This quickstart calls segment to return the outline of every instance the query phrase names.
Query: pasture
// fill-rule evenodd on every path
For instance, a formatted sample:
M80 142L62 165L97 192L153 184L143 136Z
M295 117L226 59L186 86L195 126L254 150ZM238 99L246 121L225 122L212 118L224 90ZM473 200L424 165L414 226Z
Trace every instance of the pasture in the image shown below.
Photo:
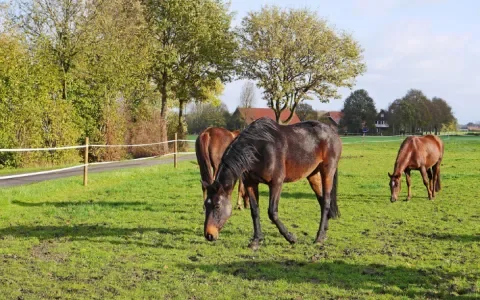
M61 298L88 299L120 298L191 299L269 298L286 299L354 298L358 299L445 298L476 299L480 297L480 190L477 185L480 175L480 137L445 137L445 154L442 166L442 189L434 201L429 201L418 170L412 172L412 201L390 203L387 172L392 172L401 137L371 137L362 142L362 138L345 138L339 170L339 207L342 217L331 221L326 242L321 246L312 244L318 228L320 208L306 180L284 185L279 207L279 217L298 238L297 244L289 245L267 217L268 189L262 185L260 196L261 221L266 240L257 252L246 247L253 232L250 212L235 210L215 243L207 242L203 236L204 217L200 176L196 162L181 162L176 170L170 164L140 169L130 169L89 175L89 187L83 187L81 177L75 177L0 190L0 298L13 299ZM406 185L403 178L400 200L406 198Z

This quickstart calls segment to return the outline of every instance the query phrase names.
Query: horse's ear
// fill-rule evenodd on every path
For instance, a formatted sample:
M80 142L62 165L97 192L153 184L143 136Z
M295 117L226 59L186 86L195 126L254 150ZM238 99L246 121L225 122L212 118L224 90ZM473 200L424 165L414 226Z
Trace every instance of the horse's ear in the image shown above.
M391 179L392 177L392 176L388 171L388 175Z

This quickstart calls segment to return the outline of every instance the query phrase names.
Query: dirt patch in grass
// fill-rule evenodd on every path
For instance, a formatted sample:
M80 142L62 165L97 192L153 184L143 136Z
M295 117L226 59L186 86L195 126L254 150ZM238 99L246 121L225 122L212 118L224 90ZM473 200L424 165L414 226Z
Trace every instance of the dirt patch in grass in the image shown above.
M59 253L54 251L57 246L57 243L53 240L45 240L40 243L41 244L35 245L32 249L32 256L38 259L45 261L53 261L58 263L62 263L66 262L68 258L66 253Z

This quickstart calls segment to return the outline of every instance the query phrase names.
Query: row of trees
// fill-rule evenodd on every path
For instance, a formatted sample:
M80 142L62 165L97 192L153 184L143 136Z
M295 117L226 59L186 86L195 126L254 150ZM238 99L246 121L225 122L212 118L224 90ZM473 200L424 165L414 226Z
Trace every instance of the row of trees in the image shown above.
M433 132L436 134L442 130L455 130L456 126L456 120L449 105L444 99L437 97L429 99L420 90L410 89L404 97L397 99L390 104L387 110L383 111L385 114L384 119L389 126L389 131L394 134L403 133ZM375 122L379 119L374 100L370 97L367 91L362 89L352 92L347 98L344 103L344 107L342 111L344 114L341 124L348 132L360 133L363 127L375 128Z
M338 97L337 87L352 87L356 77L365 71L361 48L351 35L334 29L314 11L265 7L260 11L248 13L239 28L231 28L232 14L223 0L111 0L107 1L87 0L18 0L12 7L0 6L0 130L0 146L4 148L58 146L82 143L87 135L94 144L114 144L165 141L169 133L178 132L182 136L187 132L183 113L189 102L210 103L218 108L224 83L237 78L254 79L264 92L264 97L275 111L279 122L288 122L291 117L280 121L280 113L288 108L293 112L305 100L315 97L323 101ZM78 153L63 154L54 152L29 156L7 153L0 154L0 165L18 165L47 158L52 161L78 159ZM127 153L106 149L93 153L98 160L122 157ZM167 151L166 145L157 152Z

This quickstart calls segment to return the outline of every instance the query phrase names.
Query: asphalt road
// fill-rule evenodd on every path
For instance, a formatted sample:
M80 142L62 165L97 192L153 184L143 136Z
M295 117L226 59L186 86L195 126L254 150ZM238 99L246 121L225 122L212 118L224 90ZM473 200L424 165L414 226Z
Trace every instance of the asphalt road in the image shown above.
M83 168L79 168L68 170L55 172L47 174L43 174L9 179L0 179L0 187L9 187L33 183L65 177L83 175ZM169 157L167 158L161 158L140 160L120 162L116 162L107 164L95 165L90 165L88 169L88 173L96 173L126 168L141 167L145 167L162 164L173 164L173 157ZM178 156L178 161L196 160L195 154L189 154L187 155Z

